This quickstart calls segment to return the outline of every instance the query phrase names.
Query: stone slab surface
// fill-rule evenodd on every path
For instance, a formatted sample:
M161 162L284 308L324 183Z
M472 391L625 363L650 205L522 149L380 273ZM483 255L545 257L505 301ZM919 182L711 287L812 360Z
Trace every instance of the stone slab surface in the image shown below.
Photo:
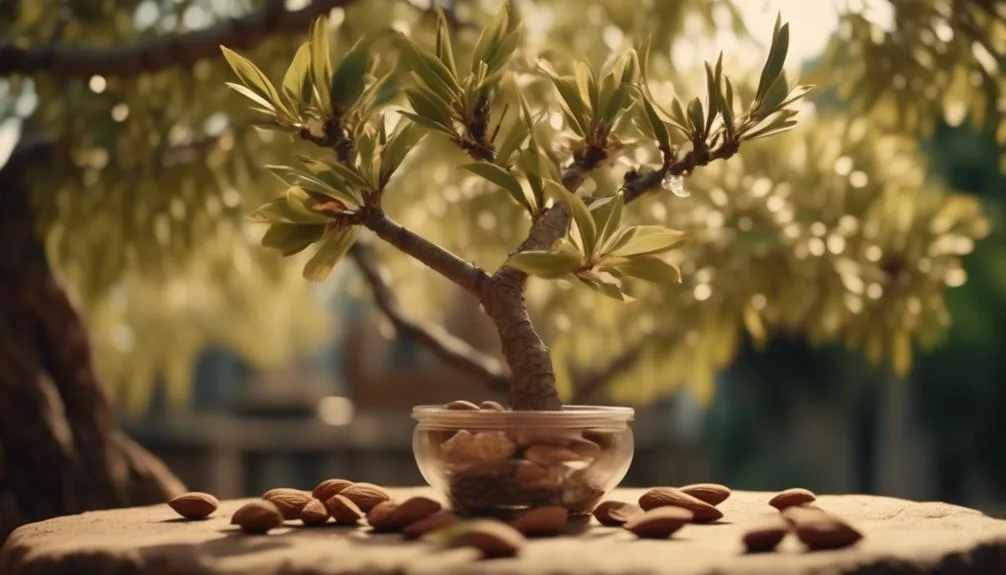
M510 573L534 575L581 574L830 574L1006 573L1006 523L970 509L936 502L923 503L883 497L856 495L820 496L819 506L846 519L864 532L865 538L854 547L836 551L806 552L798 542L787 537L776 554L743 555L740 539L746 526L776 511L767 505L771 492L737 492L720 506L726 516L719 524L686 526L668 541L638 540L630 532L595 524L573 526L568 536L530 541L517 558L478 561L474 549L442 549L430 543L404 541L395 534L372 535L366 528L325 527L305 528L294 522L265 536L243 535L228 524L231 513L247 500L225 501L211 519L192 522L177 518L167 505L96 512L58 518L23 526L15 531L0 550L0 575L337 575L363 573L426 574ZM611 499L635 500L643 490L621 489L612 494ZM417 494L432 495L428 489L393 489L396 500Z

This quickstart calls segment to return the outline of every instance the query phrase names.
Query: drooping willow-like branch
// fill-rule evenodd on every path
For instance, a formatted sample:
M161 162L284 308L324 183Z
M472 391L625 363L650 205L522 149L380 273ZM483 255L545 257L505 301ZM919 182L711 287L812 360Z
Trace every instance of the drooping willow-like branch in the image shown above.
M276 34L302 34L316 17L338 7L344 7L357 0L314 0L305 7L295 11L287 11L284 0L269 0L261 7L242 17L230 19L209 28L190 32L166 34L127 46L103 48L78 46L44 45L24 47L12 44L0 44L0 75L50 73L63 76L85 77L95 75L110 77L128 77L176 66L189 66L202 59L219 56L221 44L236 49L247 49Z
M373 247L363 240L359 240L350 248L349 255L359 269L372 295L374 303L388 319L399 333L416 341L423 345L444 362L476 377L485 382L489 388L505 393L508 389L510 377L502 362L474 348L464 341L451 334L439 325L421 322L409 317L402 309L384 274L376 252Z

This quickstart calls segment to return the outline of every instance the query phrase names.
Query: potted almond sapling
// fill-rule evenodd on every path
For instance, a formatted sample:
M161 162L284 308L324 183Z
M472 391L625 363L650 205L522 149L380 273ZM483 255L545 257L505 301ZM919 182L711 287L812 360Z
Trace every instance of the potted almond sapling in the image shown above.
M680 282L680 272L664 258L685 240L684 233L657 225L623 223L623 215L645 193L681 193L682 178L707 164L736 155L745 141L784 131L794 125L792 105L807 89L791 86L783 72L789 30L779 23L753 97L742 98L723 70L722 61L706 66L706 96L686 103L656 99L647 83L647 46L615 53L597 70L586 62L539 62L532 68L512 62L522 47L521 25L508 4L483 30L470 53L455 53L446 20L441 13L433 47L398 33L361 40L336 61L331 57L326 19L315 21L309 39L299 50L277 86L248 59L223 48L239 82L231 85L268 118L267 126L314 145L314 152L293 156L289 166L267 166L285 183L281 195L252 213L251 219L268 225L261 242L289 256L316 245L303 270L307 280L323 281L343 257L353 257L365 275L378 276L370 241L383 241L475 297L496 329L507 368L508 406L464 402L416 407L415 456L424 477L460 511L473 514L558 504L575 514L586 513L624 477L633 456L632 409L622 407L561 405L550 349L533 325L524 294L528 282L563 279L621 301L640 290ZM396 186L409 185L409 151L432 139L450 140L469 159L451 167L483 178L522 209L518 222L527 232L500 266L470 261L397 222L383 207ZM633 165L619 187L589 190L585 182L631 148L654 150L653 165ZM540 141L535 129L551 110L558 110L570 143L561 148ZM538 110L529 105L519 87L526 81L550 83L553 102ZM506 114L517 115L507 130L500 129Z

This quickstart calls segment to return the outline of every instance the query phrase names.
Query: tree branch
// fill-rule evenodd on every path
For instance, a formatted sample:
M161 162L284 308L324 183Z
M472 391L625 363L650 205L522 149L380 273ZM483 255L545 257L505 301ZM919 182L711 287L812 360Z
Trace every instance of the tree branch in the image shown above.
M449 251L402 226L390 218L380 208L367 208L358 212L360 219L359 223L376 233L379 237L465 289L477 297L481 296L483 286L491 278L484 270L466 261Z
M110 77L127 77L175 66L189 66L204 58L220 56L220 45L246 50L272 34L295 34L304 32L313 19L335 8L347 5L356 0L313 0L308 6L296 11L286 11L284 0L269 0L259 8L242 17L231 19L206 29L183 33L170 33L127 46L104 48L76 46L44 45L25 47L9 44L0 45L0 76L45 72L65 76L85 77L95 75Z
M444 362L481 379L493 390L506 393L510 382L509 374L501 361L483 353L438 325L425 323L409 318L404 312L383 273L382 268L373 247L359 240L350 249L349 254L359 269L373 296L375 304L401 334L417 341L426 347Z
M631 368L640 358L643 354L645 349L645 342L638 342L637 344L629 347L610 361L607 365L583 375L578 380L584 382L575 390L570 403L578 404L587 402L599 392L613 379Z

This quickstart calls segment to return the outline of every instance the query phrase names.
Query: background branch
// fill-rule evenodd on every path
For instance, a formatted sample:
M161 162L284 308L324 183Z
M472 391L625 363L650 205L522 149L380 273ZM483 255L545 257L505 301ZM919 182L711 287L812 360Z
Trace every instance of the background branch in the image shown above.
M645 352L646 342L643 341L629 347L624 350L606 365L576 378L583 383L576 388L570 401L574 404L581 404L590 401L605 388L610 381L633 367Z
M228 20L208 28L191 32L167 34L126 46L106 48L48 45L25 47L9 44L0 45L0 76L46 72L64 76L85 77L95 75L125 77L176 66L189 66L201 59L219 56L221 44L234 49L246 49L269 37L279 34L300 34L305 32L314 18L335 8L345 6L356 0L313 0L308 6L296 11L286 11L284 0L268 0L263 6L244 16Z
M386 278L374 247L359 239L351 248L349 254L359 269L372 294L375 305L380 309L401 335L411 338L419 342L446 363L483 380L492 390L507 393L510 379L508 372L501 361L474 348L464 341L454 336L438 325L421 322L408 317L402 309Z

